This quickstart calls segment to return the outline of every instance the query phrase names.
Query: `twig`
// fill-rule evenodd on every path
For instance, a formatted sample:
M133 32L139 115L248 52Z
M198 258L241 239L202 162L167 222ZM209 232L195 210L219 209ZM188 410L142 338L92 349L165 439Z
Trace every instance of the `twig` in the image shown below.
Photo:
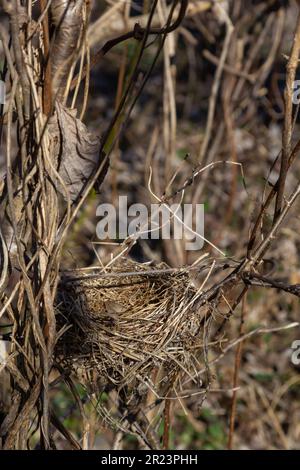
M43 110L45 115L48 116L51 114L52 106L52 90L51 67L51 58L49 54L50 48L49 22L48 10L50 5L46 0L40 0L41 13L43 30L44 56L44 70L43 97Z
M90 63L90 68L92 68L99 63L99 62L112 48L121 43L130 39L135 39L139 41L143 40L145 37L145 35L159 35L163 36L172 32L176 30L179 26L184 18L188 3L188 0L180 0L180 8L177 19L171 24L163 28L145 28L141 27L138 23L135 23L133 30L121 35L118 37L108 41L105 44L98 52L92 55ZM71 90L76 86L78 79L77 75L73 80L71 84ZM86 77L87 69L85 68L81 76L81 80Z
M211 93L209 101L209 107L207 120L204 138L199 152L198 160L201 164L206 162L206 158L205 158L209 142L210 141L214 118L217 96L220 84L220 81L226 59L228 52L231 38L233 31L233 26L231 20L223 8L221 11L224 12L224 16L226 24L226 34L221 55L220 58L215 75ZM221 9L222 7L217 3L216 7Z
M289 166L289 159L291 148L292 126L292 122L293 102L292 98L294 87L293 89L300 50L300 13L299 11L291 54L287 66L286 87L284 93L285 112L284 117L284 126L282 138L282 148L281 165L279 178L273 223L275 224L280 214L282 206L286 179Z
M235 358L234 372L233 383L233 388L234 390L232 396L231 408L229 433L228 440L228 449L232 449L233 443L234 432L237 400L238 384L239 378L239 371L241 362L242 354L243 342L240 342L237 347ZM246 307L246 293L243 298L241 313L240 325L239 330L239 336L242 336L244 333L244 326Z

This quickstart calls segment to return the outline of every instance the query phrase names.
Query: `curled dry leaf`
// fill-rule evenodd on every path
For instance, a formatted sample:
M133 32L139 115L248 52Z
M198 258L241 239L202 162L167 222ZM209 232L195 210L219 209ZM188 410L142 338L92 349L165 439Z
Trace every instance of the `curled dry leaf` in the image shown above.
M51 119L50 132L52 138L56 143L56 147L55 152L57 156L56 160L59 174L64 182L69 194L71 200L74 202L84 187L87 181L95 170L100 165L103 158L99 153L100 145L100 138L89 130L76 116L76 110L70 110L58 102L56 102L54 115ZM108 169L108 165L106 165L100 175L96 186L99 188ZM57 181L57 190L66 198L66 192L60 181Z
M52 22L55 27L55 35L53 41L51 60L52 79L53 79L52 87L55 95L57 95L58 100L62 99L65 87L65 83L74 59L74 54L75 54L82 25L82 14L83 0L52 0L50 9Z

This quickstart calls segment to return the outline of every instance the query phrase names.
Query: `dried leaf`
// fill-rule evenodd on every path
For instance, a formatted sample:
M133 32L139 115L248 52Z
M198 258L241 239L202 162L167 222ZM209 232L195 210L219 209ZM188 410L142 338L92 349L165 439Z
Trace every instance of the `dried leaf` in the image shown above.
M75 53L82 24L82 14L83 0L52 0L50 8L52 22L55 27L55 34L53 39L51 59L52 84L54 94L56 94L58 100L61 101L64 93L66 82L72 63L75 59Z
M99 137L90 131L80 120L76 118L76 110L71 110L56 102L56 113L51 123L50 132L53 138L59 142L59 150L57 159L58 171L66 186L69 192L70 200L75 201L87 181L95 169L100 165L102 158L99 154L100 142ZM61 183L57 180L57 189L66 199L66 195ZM107 164L99 178L98 185L100 185L107 171Z

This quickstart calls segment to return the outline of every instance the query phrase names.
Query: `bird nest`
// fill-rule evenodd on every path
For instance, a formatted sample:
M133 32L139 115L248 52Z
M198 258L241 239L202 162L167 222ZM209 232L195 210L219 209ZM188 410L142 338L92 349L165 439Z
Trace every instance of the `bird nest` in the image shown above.
M121 260L104 271L99 269L69 273L62 278L58 291L57 312L58 324L66 330L58 342L56 350L57 359L73 369L91 373L98 377L98 383L103 386L118 387L129 386L135 388L141 384L148 385L153 370L162 367L164 372L160 387L160 396L163 388L165 394L181 370L185 373L194 373L199 364L196 357L199 350L203 348L203 335L199 334L202 327L200 309L197 304L200 294L191 284L188 272L171 270L163 263L155 267L126 260Z

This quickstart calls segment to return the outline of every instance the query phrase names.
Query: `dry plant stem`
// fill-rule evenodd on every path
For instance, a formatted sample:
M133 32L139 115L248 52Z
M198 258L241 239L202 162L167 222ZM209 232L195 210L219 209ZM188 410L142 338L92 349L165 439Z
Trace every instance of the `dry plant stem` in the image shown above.
M290 57L288 61L287 67L286 88L285 86L284 97L285 110L284 119L284 126L282 138L282 148L281 165L276 199L274 217L274 223L275 223L281 211L283 201L285 185L289 164L289 157L291 148L293 109L293 89L296 73L300 49L300 13L299 11L297 22L296 31L294 37L293 44Z
M1 298L3 293L7 285L9 273L9 257L7 248L4 236L3 235L0 226L0 260L1 264L0 281L0 300ZM0 311L0 320L1 318L3 309L1 310Z
M115 111L117 110L122 98L123 90L125 86L126 69L128 54L128 46L125 42L122 53L122 57L118 75L118 80L116 96L115 101ZM111 174L112 194L112 202L116 207L118 198L117 189L117 166L120 159L120 154L119 143L117 140L115 147L115 151L111 158L112 162ZM130 4L124 4L124 19L127 24L130 16Z
M118 431L116 434L113 444L112 449L115 450L122 450L122 442L124 435L123 431Z
M283 449L288 450L289 450L289 443L287 438L286 437L279 420L278 417L272 408L266 395L263 389L263 388L256 384L256 390L262 402L264 407L266 408L266 412L271 422L272 427L275 429L279 437L283 447Z
M248 77L244 76L245 73L249 73L256 57L265 40L273 22L273 15L270 15L265 26L262 30L257 41L250 50L249 57L244 65L239 66L243 69L243 74L235 87L232 97L232 101L236 102L240 97L247 79ZM273 46L268 59L261 68L262 70L262 76L267 68L266 64L270 63L271 57L274 57L275 52L279 43L279 38L281 34L282 25L281 23L283 15L279 15L279 24L277 29ZM213 146L209 154L211 154L211 158L208 157L207 162L210 162L215 152L211 152L214 146L218 149L217 141L219 136L222 136L224 125L222 121L219 125L215 140L214 141ZM205 181L201 180L199 187L200 188L196 190L198 199L202 193L205 186ZM261 72L252 73L253 83L256 83L259 78L257 76ZM238 22L235 27L236 31L238 35L241 27ZM235 120L236 116L234 108L232 111L232 119ZM257 8L255 17L259 14L259 10ZM243 58L243 48L240 53ZM262 10L266 7L262 4ZM233 46L236 44L231 40ZM199 200L194 197L194 201ZM251 19L253 23L255 18ZM225 71L225 64L224 69Z
M205 132L203 141L200 148L199 155L198 159L200 164L205 164L207 159L206 155L211 136L213 126L216 104L217 97L220 85L220 82L225 63L229 48L231 38L233 31L233 26L231 21L226 12L224 12L225 17L226 21L226 34L221 55L217 68L215 75L211 93L209 101L209 105L208 114Z
M253 45L250 51L246 62L243 66L243 73L249 73L254 61L257 56L259 51L263 46L270 31L273 21L274 15L271 14L267 19L266 23L259 36L257 40ZM238 100L241 95L241 93L245 84L245 78L242 77L237 84L233 94L233 99L234 101Z
M14 362L9 364L9 368L13 383L19 384L18 398L15 402L17 406L13 408L1 429L1 433L5 438L5 448L19 447L25 448L29 422L28 408L33 409L39 399L38 414L41 446L47 449L51 447L49 424L50 415L49 402L49 376L56 333L53 303L55 296L57 266L56 259L52 260L52 256L57 229L58 218L56 193L52 181L58 176L49 152L49 140L45 120L41 112L43 108L36 83L35 68L36 64L30 39L26 46L22 44L22 35L19 31L19 25L31 21L31 3L28 8L28 18L23 16L25 10L21 10L17 22L14 17L17 8L9 10L14 54L17 69L21 70L20 79L11 69L11 76L13 80L10 100L7 115L6 174L7 211L12 229L12 235L15 247L14 265L20 269L20 280L16 285L19 291L19 297L11 309L14 324L12 336L12 350L19 353L13 357ZM17 130L21 149L19 153L21 171L17 178L13 168L11 142L12 138L12 108L14 99L16 101L19 121ZM10 305L16 290L13 290L6 303L6 308ZM31 255L31 260L25 262L25 248ZM51 258L53 271L47 270ZM31 120L28 126L24 126L29 116ZM27 101L27 93L29 93L30 110ZM22 95L18 94L20 84ZM18 31L18 38L14 39ZM19 336L22 329L23 335Z
M6 32L0 24L0 34L3 45L6 60L9 67L9 70L12 81L18 80L18 69L22 71L22 55L20 59L19 48L19 31L18 34L18 39L14 42L17 53L19 60L18 64L14 61L9 49L7 36ZM15 96L18 116L20 127L20 132L21 154L22 162L24 162L27 154L26 141L26 122L25 113L23 113L22 96L22 91L18 85ZM14 7L13 4L8 4L6 0L3 4L2 2L4 10L8 12L9 15L13 15L14 11ZM23 92L25 100L27 94L27 82L25 77L24 79L26 83L25 91ZM17 31L18 27L15 20L13 20L14 26L12 29ZM29 101L26 99L27 105ZM2 200L4 195L2 193ZM14 50L14 46L12 49ZM16 178L18 179L18 175Z
M25 70L23 54L21 46L21 36L20 31L21 25L27 21L26 14L24 8L20 6L18 0L13 0L10 2L7 0L2 0L3 9L9 16L10 21L12 42L14 53L16 68L19 75L22 86L22 90L24 107L24 115L26 123L29 119L30 115L30 102L29 81Z
M233 67L233 66L226 64L224 64L224 71L238 77L241 77L248 81L252 84L254 84L255 80L253 76L243 71ZM219 58L214 56L210 51L206 50L203 51L203 56L212 63L217 66L219 65L220 60Z
M51 58L49 54L50 48L49 23L49 19L48 10L49 6L46 0L40 0L41 14L43 16L42 23L43 29L44 55L44 66L45 74L44 72L43 95L43 110L45 115L48 116L51 114L52 106L52 95L51 72Z
M165 164L165 185L167 185L171 177L171 161L174 161L175 157L176 145L177 118L175 93L176 81L176 65L171 61L175 56L175 38L173 33L170 33L166 39L164 50L164 75L165 75L163 96L164 118L163 132L164 138ZM161 0L158 4L158 12L163 25L167 20L167 7L165 0Z
M236 84L235 78L231 76L227 76L224 81L223 103L225 124L229 143L230 151L230 159L235 163L238 161L237 152L234 129L235 130L233 113L232 110L232 103L231 105L233 91ZM232 165L231 178L231 186L228 203L225 212L225 214L222 226L227 226L230 222L232 217L234 205L234 201L237 189L237 172L238 168L236 164ZM234 59L236 59L236 55L234 53ZM218 241L215 243L218 244Z
M103 57L107 52L118 44L125 41L129 39L135 39L141 41L145 36L154 35L159 35L163 36L170 33L174 31L179 27L185 16L186 11L189 0L175 0L175 5L180 1L180 9L177 17L173 24L169 24L163 28L149 28L149 26L142 28L138 23L134 23L133 30L118 37L106 42L104 46L95 54L93 54L91 58L90 67L93 68ZM72 90L76 85L79 77L75 77L71 85ZM85 68L81 76L81 81L85 76L87 71ZM171 15L174 10L174 1L170 8Z
M168 396L167 395L164 407L164 422L163 441L163 447L164 451L169 449L170 433L170 422L171 404L171 400L167 400Z
M274 280L264 276L258 275L254 273L244 273L243 278L244 282L252 286L265 287L277 289L287 292L300 298L300 284L293 284L291 285L286 283L286 282Z
M300 183L299 183L289 198L285 203L284 207L269 232L255 250L251 257L244 259L236 269L220 282L207 291L202 293L202 302L214 300L220 294L220 290L226 288L230 288L238 283L242 279L244 275L257 265L262 258L269 247L277 232L291 208L300 194Z
M170 446L170 440L171 418L171 414L172 404L171 400L167 399L171 396L169 391L165 398L163 417L164 415L164 421L163 438L162 447L164 450L168 450ZM170 390L174 388L174 384L176 380L176 375L174 375L174 377L171 382L170 386Z
M92 48L98 44L100 44L107 40L107 37L111 37L124 32L125 27L123 19L120 12L124 4L124 0L119 0L119 2L113 2L113 6L108 10L89 28L88 37L90 45ZM189 17L195 16L199 13L209 10L212 5L212 1L202 1L198 4L192 4L191 2L185 1L185 8L187 7L185 14ZM129 30L133 29L136 23L145 24L148 19L148 14L144 14L130 19L129 26ZM158 13L155 13L152 24L159 30L160 20ZM168 15L173 5L173 3L168 6ZM151 5L151 1L147 3Z
M49 403L48 392L49 382L48 378L51 367L51 360L55 343L56 327L55 316L53 306L53 299L55 295L55 291L56 283L49 278L43 278L46 271L47 263L52 251L57 227L57 197L53 188L49 183L48 178L43 178L43 168L50 179L55 171L48 150L46 139L46 134L41 137L40 133L44 126L44 120L42 115L38 113L39 103L38 95L30 69L27 70L30 79L33 104L36 110L37 119L35 121L37 140L41 142L41 150L38 155L38 169L40 180L41 191L39 200L35 200L38 204L37 227L32 226L34 233L45 250L38 250L36 260L39 264L40 275L44 282L43 297L42 295L45 317L45 323L43 331L47 348L47 354L43 356L43 404L42 431L45 448L50 448L49 433ZM36 304L38 309L39 302L36 299ZM49 212L48 205L49 204L51 209Z
M88 103L89 90L90 80L90 49L87 40L85 40L86 58L86 64L87 72L85 80L84 89L84 95L82 107L80 115L80 120L83 121L86 110Z
M276 237L277 232L291 208L297 199L300 194L300 183L299 183L290 197L286 202L280 214L267 235L266 235L264 239L258 246L250 257L241 262L240 266L237 268L222 281L207 292L203 294L203 299L211 300L216 297L219 293L221 288L230 287L235 284L248 272L259 263L262 258L269 247L271 242Z
M237 399L237 395L238 391L237 390L239 379L239 372L241 363L243 343L242 340L238 345L236 350L234 371L233 384L234 391L233 391L231 407L230 420L228 442L228 449L233 449L233 443L235 424L236 411ZM244 325L246 309L246 301L247 297L246 293L243 297L241 313L241 317L239 331L239 336L242 336L244 333Z
M255 95L259 89L264 84L266 79L270 72L271 68L275 61L278 51L279 47L280 47L284 29L284 24L286 16L285 9L281 8L276 15L277 21L275 25L274 38L272 42L272 46L266 60L260 68L256 74L258 76L254 83L255 83L254 91Z
M263 204L254 225L250 235L249 240L247 251L247 258L250 258L252 252L254 248L255 242L258 235L258 231L261 224L266 211L270 205L277 192L279 184L279 177L275 184L270 191L265 202ZM300 150L300 140L299 140L292 151L289 157L288 164L288 169L290 168L298 154Z
M253 336L258 334L273 333L287 330L287 329L300 327L298 322L295 322L284 325L281 327L268 328L266 327L259 327L245 334L234 340L225 348L222 351L217 357L209 361L209 367L219 362L223 358L224 358L229 351L236 346L241 342L245 342L245 340ZM202 367L193 378L194 379L205 373L207 369ZM191 379L190 377L184 381L182 385L186 385Z
M250 264L253 265L261 259L271 242L274 238L279 228L292 206L294 204L300 193L300 183L298 185L290 197L286 202L280 213L277 218L272 228L265 238L257 248L251 258Z
M76 450L82 450L81 446L77 442L72 435L66 428L59 420L53 411L51 411L50 417L51 423L65 438L70 444L73 449Z
M30 394L22 409L22 412L17 415L9 431L8 438L7 438L3 447L3 450L10 450L16 448L16 442L18 434L24 425L24 423L29 421L30 415L35 406L40 394L41 378L39 378L35 384L30 392ZM25 428L25 433L27 430Z
M5 56L5 58L7 62L9 71L12 80L12 82L17 75L17 72L14 66L13 59L10 52L9 45L9 39L6 31L2 25L0 23L0 37Z

